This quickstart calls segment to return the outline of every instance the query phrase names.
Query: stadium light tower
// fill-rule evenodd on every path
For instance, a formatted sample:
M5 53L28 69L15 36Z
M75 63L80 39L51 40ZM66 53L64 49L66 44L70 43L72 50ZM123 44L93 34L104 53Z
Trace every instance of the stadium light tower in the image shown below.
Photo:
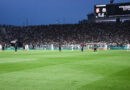
M110 4L113 4L114 0L110 0Z

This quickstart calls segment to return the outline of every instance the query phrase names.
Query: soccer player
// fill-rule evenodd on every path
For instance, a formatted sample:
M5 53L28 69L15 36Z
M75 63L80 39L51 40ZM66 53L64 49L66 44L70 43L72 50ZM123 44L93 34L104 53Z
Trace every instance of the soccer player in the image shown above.
M14 48L15 46L15 52L17 52L17 44L16 42Z
M82 43L81 46L81 50L83 53L84 49L84 43Z
M61 44L59 44L59 52L61 52Z
M107 50L108 47L106 43L104 46L104 50Z
M32 43L32 49L35 49L35 47Z
M6 50L5 49L4 43L2 46L2 51Z
M29 50L29 45L27 43L25 46L25 50Z
M23 45L23 50L25 50L25 45Z
M74 45L72 43L71 48L72 46L72 52L74 49Z
M54 45L52 43L51 45L51 49L53 52L54 48Z
M97 52L97 45L95 43L94 48L94 52Z

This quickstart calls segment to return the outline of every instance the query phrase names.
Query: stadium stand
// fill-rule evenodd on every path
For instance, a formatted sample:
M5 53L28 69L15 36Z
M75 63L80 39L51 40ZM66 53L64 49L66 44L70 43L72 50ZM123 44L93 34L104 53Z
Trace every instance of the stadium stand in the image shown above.
M80 24L72 24L54 25L45 25L33 26L21 27L15 26L1 25L0 28L5 28L5 33L0 33L0 43L2 44L6 44L6 46L10 46L10 41L16 39L20 40L24 45L27 44L31 46L34 45L34 46L51 45L51 44L58 45L59 41L60 42L63 44L73 44L90 43L106 43L110 45L123 45L129 43L130 43L130 23L128 20L127 22L119 23L98 23Z

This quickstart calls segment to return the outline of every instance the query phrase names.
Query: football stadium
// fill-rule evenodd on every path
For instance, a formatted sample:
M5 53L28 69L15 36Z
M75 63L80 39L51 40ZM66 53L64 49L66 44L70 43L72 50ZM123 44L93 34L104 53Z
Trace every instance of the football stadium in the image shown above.
M0 90L130 90L130 4L129 0L122 0L122 2L114 0L110 0L110 2L106 2L96 3L99 2L95 0L95 3L89 8L93 8L91 13L87 13L87 19L83 19L76 23L61 23L56 19L56 23L50 24L30 24L28 19L24 20L26 25L21 26L13 23L13 20L9 25L10 19L5 23L2 18L2 14L1 13L0 29ZM0 8L1 12L5 10L6 13L7 11L8 4L6 8ZM88 5L92 2L87 1ZM58 6L62 7L62 5L57 4ZM4 15L6 18L7 16L5 13ZM14 4L18 7L19 5ZM28 13L32 14L31 11ZM25 4L24 2L21 3ZM8 15L11 16L12 14ZM29 1L35 1L31 0ZM37 21L40 22L40 20Z

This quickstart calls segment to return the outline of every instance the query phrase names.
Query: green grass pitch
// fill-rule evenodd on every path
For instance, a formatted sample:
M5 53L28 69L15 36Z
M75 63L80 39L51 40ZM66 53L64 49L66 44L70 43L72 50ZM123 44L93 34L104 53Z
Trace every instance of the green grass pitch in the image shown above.
M130 90L130 51L120 50L114 50L102 51L94 52L90 50L91 51L80 52L82 51L72 51L66 50L61 52L48 50L35 50L25 51L21 50L16 53L13 51L9 50L7 51L3 51L5 52L0 51L0 90Z

